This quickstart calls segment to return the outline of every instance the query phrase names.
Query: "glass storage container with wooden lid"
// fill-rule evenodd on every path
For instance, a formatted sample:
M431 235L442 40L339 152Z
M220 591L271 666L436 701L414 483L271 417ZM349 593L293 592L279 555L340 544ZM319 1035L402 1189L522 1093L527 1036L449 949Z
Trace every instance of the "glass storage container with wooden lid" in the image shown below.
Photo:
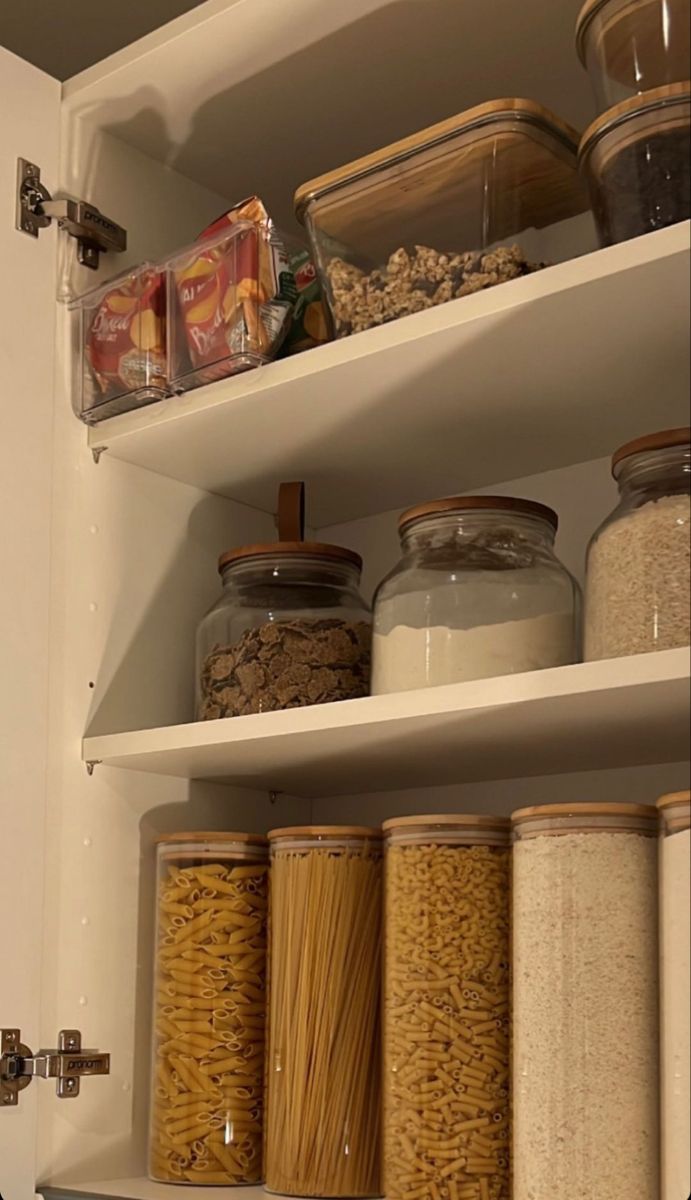
M591 224L577 172L577 133L549 111L531 101L513 98L482 104L303 185L295 195L296 214L308 231L336 336L345 336L504 282L592 248Z
M586 0L577 18L576 43L579 56L591 79L599 112L603 111L632 96L669 84L681 82L689 77L691 11L687 0Z
M585 598L585 659L596 660L688 646L691 641L691 429L686 427L645 436L623 445L613 456L612 469L619 488L619 504L594 534L588 549Z
M687 790L662 796L656 803L661 822L660 868L661 1058L662 1128L662 1200L677 1200L691 1193L691 1022L691 792Z
M513 1197L518 1200L546 1197L550 1200L659 1198L659 1091L657 814L654 808L638 804L578 803L527 808L513 813L512 901L513 1047Z
M385 822L385 943L384 962L383 1191L389 1200L414 1200L423 1195L447 1200L466 1195L477 1200L509 1200L509 947L510 821L501 817L454 814L397 818Z
M196 647L197 719L212 719L367 696L369 689L371 621L369 609L358 590L362 561L357 554L340 546L300 541L280 542L240 547L220 556L219 569L223 582L223 594L199 624Z
M558 519L554 511L533 501L509 497L467 496L431 502L403 512L398 524L403 557L377 589L374 604L372 693L379 694L528 671L571 663L578 659L579 588L553 551Z
M271 831L270 962L270 996L267 1057L266 1187L269 1191L296 1196L331 1197L370 1197L380 1195L380 1038L382 845L380 830L356 826L308 826Z
M164 835L157 844L157 877L153 1071L149 1145L149 1177L160 1182L227 1186L261 1183L264 1091L264 1057L266 938L268 895L268 842L264 836L233 832L197 832Z
M687 81L663 86L623 101L596 119L584 133L579 150L579 164L588 186L601 244L610 245L656 231L686 220L691 216L691 160L689 149L691 130L691 84Z

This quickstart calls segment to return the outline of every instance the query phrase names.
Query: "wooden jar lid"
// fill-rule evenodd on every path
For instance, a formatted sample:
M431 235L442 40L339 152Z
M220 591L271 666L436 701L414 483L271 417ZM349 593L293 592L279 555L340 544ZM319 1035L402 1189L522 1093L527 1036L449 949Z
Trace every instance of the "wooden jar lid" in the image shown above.
M299 838L303 837L319 839L324 838L343 838L354 837L381 840L381 830L376 828L356 826L324 825L326 826L305 826L278 828L271 831L267 835L270 842L284 838Z
M664 85L630 97L600 114L588 127L582 137L579 148L579 161L583 160L592 150L596 143L602 138L624 123L658 110L660 111L658 132L665 132L666 126L675 127L671 117L665 117L665 110L683 105L691 100L691 81ZM650 130L646 128L645 132L649 134Z
M585 803L553 804L523 808L514 812L511 819L513 828L518 840L540 837L557 837L570 834L633 833L645 836L656 836L658 831L658 815L655 806L627 803Z
M660 450L687 445L691 447L691 427L681 427L674 429L661 431L653 434L643 436L625 443L612 455L612 470L614 474L617 468L624 460L643 452Z
M267 844L267 837L263 835L233 832L215 831L195 831L193 832L178 832L161 835L155 839L156 845L195 842L254 844L261 846Z
M433 501L410 508L401 514L398 524L400 533L409 525L427 517L447 512L484 511L509 511L530 516L537 516L551 524L555 531L558 527L558 516L554 510L535 501L513 497L499 496L457 496Z
M383 833L388 833L393 830L406 828L407 829L422 828L432 825L465 828L482 828L500 831L509 830L511 824L510 819L491 815L459 814L434 814L428 815L410 816L390 819L385 821L382 826Z
M301 541L278 541L273 543L255 544L238 547L228 551L220 556L218 564L219 573L223 573L228 566L238 561L253 558L275 557L279 555L298 555L316 560L333 560L351 563L360 571L362 567L362 559L356 552L334 545Z
M677 792L665 794L657 800L657 806L658 810L663 811L670 807L674 807L686 804L691 804L691 791L687 790L683 790Z

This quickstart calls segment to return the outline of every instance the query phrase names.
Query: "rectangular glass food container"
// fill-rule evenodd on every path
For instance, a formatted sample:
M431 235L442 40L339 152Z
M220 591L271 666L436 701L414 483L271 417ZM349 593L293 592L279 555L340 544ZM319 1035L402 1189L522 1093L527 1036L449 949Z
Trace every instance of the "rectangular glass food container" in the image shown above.
M71 310L76 313L76 373L73 405L78 416L89 424L145 405L169 395L169 378L167 348L165 277L159 266L146 261L92 290L72 302Z
M578 133L532 100L510 99L488 102L303 185L295 195L296 214L308 231L335 335L342 337L483 289L595 248L595 239L586 196L577 172Z
M282 242L268 229L253 221L236 221L212 236L197 241L166 260L168 305L170 314L168 343L172 391L181 393L269 362L278 352L290 327L295 296L294 278Z

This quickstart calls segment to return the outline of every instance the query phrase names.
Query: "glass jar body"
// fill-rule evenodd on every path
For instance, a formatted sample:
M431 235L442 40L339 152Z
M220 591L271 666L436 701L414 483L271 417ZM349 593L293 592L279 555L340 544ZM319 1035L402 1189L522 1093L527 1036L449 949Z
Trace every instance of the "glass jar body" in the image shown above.
M385 850L385 944L384 965L383 1190L388 1200L413 1200L424 1186L428 1195L476 1194L494 1200L509 1200L509 914L510 855L508 822L471 818L429 818L387 823Z
M275 553L232 563L225 569L223 594L198 626L196 647L197 719L209 719L283 709L368 695L369 689L371 622L370 611L358 591L359 569L350 562L316 558L312 555Z
M514 1200L572 1200L576 1196L626 1200L632 1196L659 1198L657 858L655 810L625 805L577 805L555 817L556 804L520 824L522 814L514 814L513 879L513 1076Z
M657 804L663 824L660 851L660 923L662 1148L662 1200L674 1200L691 1194L691 1164L689 1156L691 1141L691 998L689 985L691 973L690 953L691 941L691 792L661 797Z
M218 1185L259 1184L262 1179L262 1132L264 1093L264 1056L266 925L268 894L268 847L265 839L248 835L195 835L159 844L157 859L157 939L155 965L154 1041L149 1158L149 1177L159 1182Z
M270 998L267 1059L266 1187L280 1194L316 1197L368 1197L380 1195L380 1042L381 838L374 830L324 829L283 830L271 835Z
M380 586L375 597L372 692L379 694L533 670L577 661L579 653L578 629L580 606L578 585L553 552L554 530L543 521L509 512L475 511L437 514L402 532L403 558Z
M623 461L618 475L620 502L593 537L588 549L585 603L585 659L590 661L687 646L691 639L691 602L689 537L691 530L691 446L643 452Z

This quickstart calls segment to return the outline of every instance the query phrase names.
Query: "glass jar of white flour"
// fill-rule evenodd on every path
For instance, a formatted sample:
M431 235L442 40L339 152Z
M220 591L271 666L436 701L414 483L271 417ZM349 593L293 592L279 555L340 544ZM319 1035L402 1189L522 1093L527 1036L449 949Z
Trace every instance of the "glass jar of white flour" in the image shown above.
M558 517L551 509L532 501L507 497L465 496L431 502L404 512L398 524L403 558L380 586L375 598L372 693L380 694L534 670L571 663L578 659L580 599L578 584L553 553Z

